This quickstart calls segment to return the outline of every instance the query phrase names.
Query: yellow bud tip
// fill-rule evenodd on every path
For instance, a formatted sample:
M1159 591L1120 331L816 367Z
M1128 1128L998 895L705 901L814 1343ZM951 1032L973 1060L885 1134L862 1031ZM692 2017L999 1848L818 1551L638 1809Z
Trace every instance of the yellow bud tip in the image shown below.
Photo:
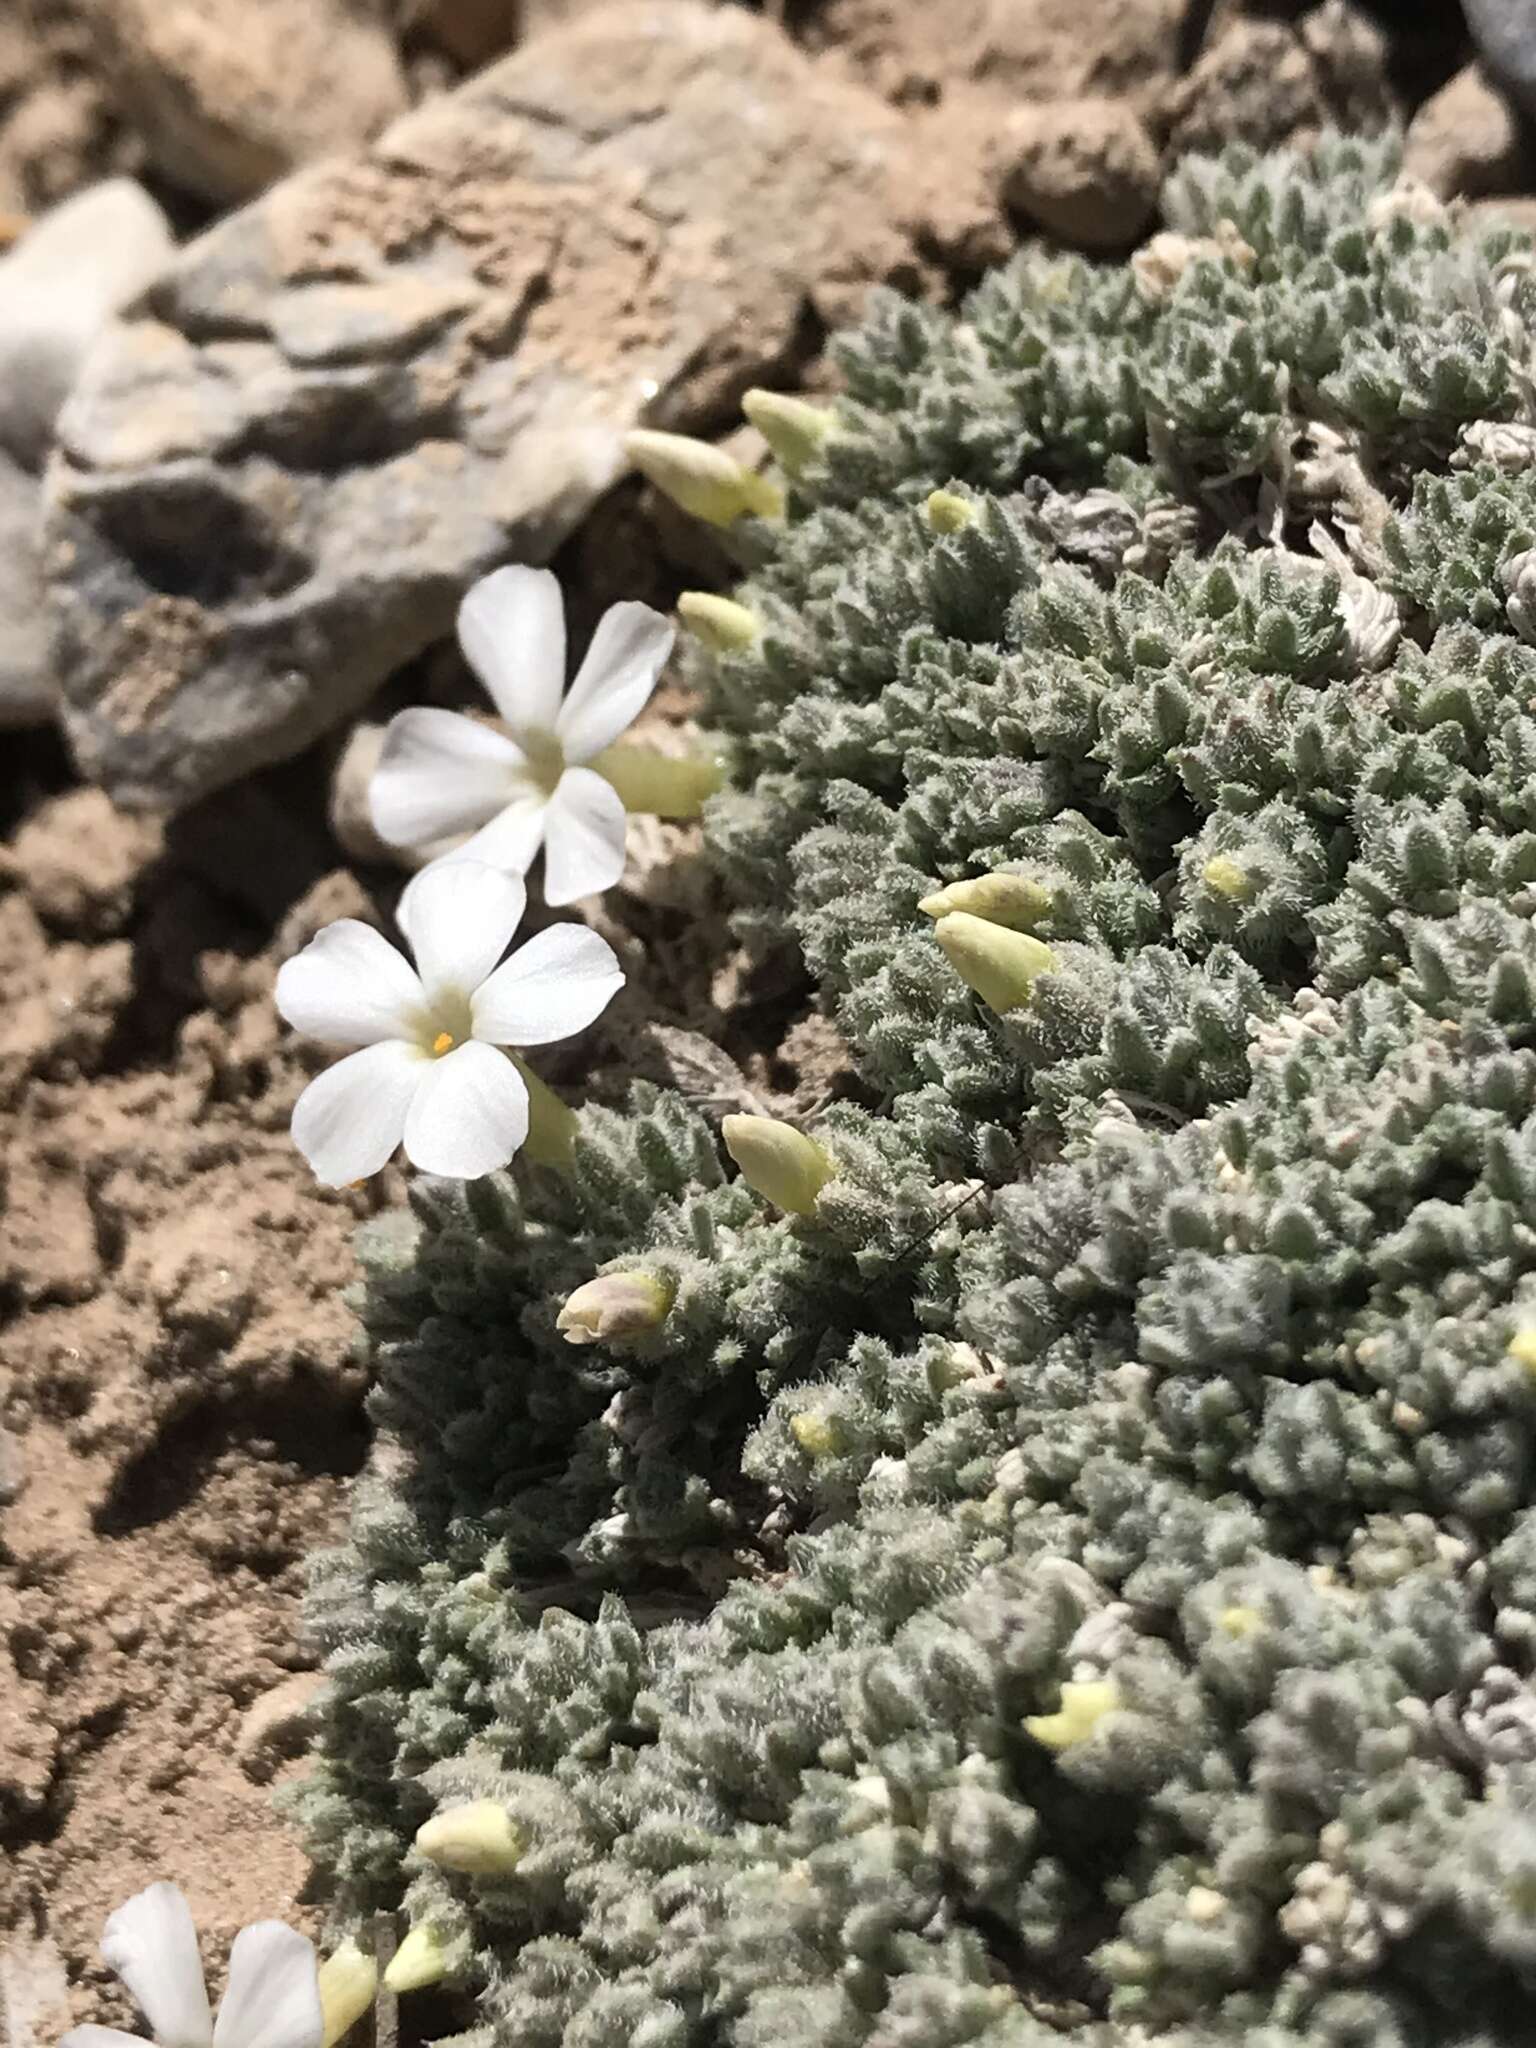
M1244 901L1250 898L1254 892L1252 880L1246 871L1235 861L1225 855L1217 855L1205 864L1201 872L1201 880L1214 892L1234 902Z
M711 524L727 527L748 514L770 519L783 515L783 491L767 477L760 476L714 445L682 435L637 429L625 436L625 450L635 467L658 489L684 511Z
M744 652L755 644L760 633L760 621L750 609L736 601L714 593L686 590L678 598L677 609L686 628L710 651L722 655Z
M322 2048L333 2048L369 2010L377 1993L379 1974L375 1960L362 1952L353 1941L342 1944L319 1968L318 1983L323 2025Z
M789 475L798 475L818 453L836 428L836 414L796 396L755 388L743 395L743 413L762 435L777 460Z
M976 517L975 507L969 500L956 493L941 489L933 492L926 498L924 509L929 524L933 531L942 535L954 534L973 524Z
M758 1116L732 1115L723 1119L722 1134L726 1148L750 1188L778 1207L793 1214L812 1215L819 1192L836 1172L831 1155L814 1140L780 1120Z
M1023 1724L1027 1733L1047 1748L1060 1752L1086 1741L1095 1731L1100 1722L1119 1705L1118 1691L1112 1680L1063 1683L1061 1690L1061 1706L1055 1714L1027 1718Z
M440 1056L453 1048L455 1041L452 1034L445 1030L439 1032L434 1039L432 1046L433 1053Z
M383 1974L383 1984L390 1992L399 1995L436 1983L444 1977L447 1967L446 1955L435 1934L425 1925L417 1925L408 1931Z
M1044 885L1025 876L1001 871L953 883L920 900L918 909L935 920L960 911L1015 930L1030 930L1052 908L1052 894Z
M940 916L935 926L935 937L958 975L992 1010L1002 1013L1028 1004L1037 978L1055 971L1060 963L1051 948L1038 939L966 912L956 911Z
M1507 1345L1508 1354L1530 1373L1536 1376L1536 1325L1524 1325L1517 1329Z
M510 1052L509 1057L527 1089L529 1098L529 1128L521 1156L533 1165L567 1169L572 1160L577 1122L576 1113L538 1077L520 1056Z
M672 1288L652 1273L629 1271L602 1275L576 1289L566 1301L557 1318L557 1327L568 1343L579 1346L647 1334L661 1327L670 1311L674 1297Z
M472 1877L502 1876L514 1871L526 1847L525 1840L499 1801L484 1799L456 1807L433 1817L418 1830L414 1843L421 1854L444 1869Z
M622 741L602 751L588 763L614 787L627 811L677 819L698 817L706 800L722 786L725 778L724 762L714 750L677 755Z
M802 1452L812 1463L838 1456L844 1448L843 1433L835 1418L816 1411L804 1411L790 1416L789 1430Z
M1243 1639L1258 1633L1263 1627L1263 1616L1251 1606L1233 1605L1222 1610L1218 1617L1217 1626L1226 1634L1236 1639Z

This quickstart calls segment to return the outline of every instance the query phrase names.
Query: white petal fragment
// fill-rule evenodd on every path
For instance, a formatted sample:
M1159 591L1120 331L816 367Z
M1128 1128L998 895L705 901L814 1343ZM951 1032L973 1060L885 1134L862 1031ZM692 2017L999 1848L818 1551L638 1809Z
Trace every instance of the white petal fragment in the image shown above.
M509 738L485 724L458 713L434 707L413 707L398 714L387 728L379 763L369 783L369 807L375 829L386 843L402 847L425 846L457 834L475 831L508 803L527 764L523 753Z
M611 607L598 624L586 656L558 715L557 729L568 760L579 764L590 759L626 731L649 700L675 640L675 630L666 618L641 602L625 601Z
M422 1172L465 1180L477 1178L507 1165L526 1138L529 1119L528 1091L509 1058L492 1046L471 1039L432 1063L410 1106L405 1133L406 1156Z
M428 999L443 991L455 991L468 998L495 966L509 945L526 908L526 889L521 877L457 853L433 864L416 877L402 897L397 913L411 945Z
M177 1887L162 1880L133 1896L109 1916L102 1935L101 1954L108 1966L118 1975L144 2015L160 2048L209 2048L211 2020L195 1926L185 1898Z
M300 952L281 966L276 981L276 1008L292 1027L323 1043L359 1047L410 1035L424 1002L421 983L404 956L374 928L354 919L341 919L322 929Z
M554 908L613 887L624 871L626 821L623 803L610 783L591 769L577 767L566 770L550 803L544 827L545 861L544 879L545 901Z
M458 636L465 656L512 730L552 730L565 682L566 644L563 599L558 580L550 571L518 565L498 569L470 588L458 613Z
M312 1942L278 1921L265 1921L245 1928L237 1935L231 1949L227 1986L213 2031L213 2048L321 2048L323 2025L316 1954Z
M86 2024L69 2031L60 2041L59 2048L146 2048L145 2038L121 2030L92 2024Z
M409 1106L429 1062L416 1046L393 1041L365 1048L344 1058L312 1081L295 1104L291 1128L293 1141L323 1186L345 1186L381 1170L403 1139Z
M538 933L485 982L473 1000L474 1035L493 1043L523 1047L550 1043L586 1029L624 985L625 976L607 941L583 925L565 922Z

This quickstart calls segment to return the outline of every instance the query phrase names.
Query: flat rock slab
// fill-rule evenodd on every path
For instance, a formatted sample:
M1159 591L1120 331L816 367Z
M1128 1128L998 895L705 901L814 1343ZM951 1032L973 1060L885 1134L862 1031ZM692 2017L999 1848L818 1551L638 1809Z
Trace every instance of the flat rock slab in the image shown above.
M383 677L447 632L464 586L500 561L544 562L623 469L622 436L638 423L685 431L716 423L742 386L793 357L809 303L840 316L865 282L894 273L911 254L897 222L903 126L868 93L821 74L766 20L683 0L630 0L535 41L459 90L404 117L364 152L300 172L190 246L136 317L99 344L65 408L46 489L45 563L66 726L83 768L130 806L179 806L301 747L360 708Z

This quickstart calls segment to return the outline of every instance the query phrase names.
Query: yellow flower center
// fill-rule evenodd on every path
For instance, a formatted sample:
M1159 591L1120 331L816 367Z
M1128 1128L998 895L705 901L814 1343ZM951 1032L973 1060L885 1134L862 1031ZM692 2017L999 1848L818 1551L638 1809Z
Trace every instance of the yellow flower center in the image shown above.
M433 1041L431 1049L434 1055L440 1056L451 1050L456 1042L453 1034L446 1030L440 1030Z

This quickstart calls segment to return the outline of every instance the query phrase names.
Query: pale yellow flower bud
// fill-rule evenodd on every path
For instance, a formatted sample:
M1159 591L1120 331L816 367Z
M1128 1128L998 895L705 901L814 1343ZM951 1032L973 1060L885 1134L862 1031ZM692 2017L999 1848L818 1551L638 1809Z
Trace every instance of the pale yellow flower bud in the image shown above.
M500 1802L486 1798L441 1812L423 1825L416 1834L415 1844L420 1853L443 1869L473 1877L506 1875L516 1868L527 1844Z
M1018 930L1029 930L1051 909L1052 895L1044 885L1025 876L1000 871L953 883L920 900L918 909L935 919L963 911L992 923Z
M720 448L692 437L641 429L625 436L625 449L635 467L682 510L709 523L726 528L748 514L770 519L783 515L783 493L774 482L751 471Z
M355 1942L348 1940L321 1964L317 1975L323 2025L322 2048L333 2048L372 2006L378 1988L379 1974L375 1960L362 1952Z
M714 593L690 590L681 593L677 601L677 610L686 628L710 651L722 655L745 651L756 643L760 632L760 621L749 608L733 600Z
M1262 1631L1264 1624L1262 1613L1249 1606L1238 1604L1224 1608L1217 1617L1218 1625L1225 1634L1240 1640Z
M803 1453L813 1463L839 1456L845 1447L843 1433L835 1418L811 1409L795 1414L789 1420L790 1432Z
M1201 871L1201 880L1214 892L1234 902L1247 901L1254 893L1253 882L1246 870L1236 861L1224 855L1219 855L1206 862Z
M509 1052L509 1056L528 1090L530 1110L529 1130L521 1155L532 1164L564 1169L570 1164L577 1125L576 1113L539 1078L519 1055Z
M1524 1325L1516 1330L1507 1347L1508 1354L1530 1373L1536 1377L1536 1325Z
M674 1300L673 1290L655 1275L637 1270L601 1275L577 1288L567 1299L558 1316L556 1325L568 1343L579 1346L650 1333L663 1325Z
M835 1165L830 1155L819 1143L780 1120L752 1115L728 1115L722 1122L722 1134L727 1150L750 1187L783 1210L805 1216L813 1213L820 1189L835 1175Z
M1081 1743L1091 1736L1102 1719L1120 1705L1118 1691L1112 1680L1063 1683L1059 1711L1050 1715L1025 1718L1024 1725L1027 1733L1046 1747L1059 1752Z
M941 489L931 493L925 501L924 510L930 526L937 533L947 535L959 532L975 522L977 512L972 502L959 494Z
M446 1953L437 1937L426 1924L411 1927L382 1975L385 1988L397 1995L434 1984L443 1978L447 1969Z
M1036 938L962 911L939 917L934 934L956 972L992 1010L1002 1013L1028 1003L1037 978L1056 970L1059 963L1051 948Z
M724 763L713 750L679 756L621 741L600 752L589 764L615 788L628 812L644 812L672 819L698 817L706 800L720 788L724 780Z
M795 396L754 388L746 393L743 400L743 414L762 435L777 460L789 475L797 475L818 453L837 426L835 413Z

